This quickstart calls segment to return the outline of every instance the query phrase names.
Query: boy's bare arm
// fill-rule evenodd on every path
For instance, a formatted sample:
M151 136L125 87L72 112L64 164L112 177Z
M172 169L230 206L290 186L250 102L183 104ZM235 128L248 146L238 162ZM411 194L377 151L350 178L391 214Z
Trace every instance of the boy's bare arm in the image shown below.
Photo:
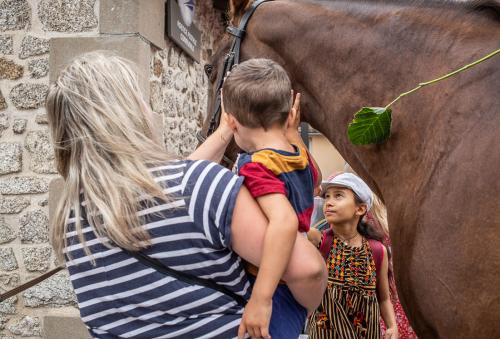
M269 221L265 236L261 261L257 278L253 288L251 297L245 309L240 330L245 330L251 335L259 337L267 337L270 318L272 310L272 297L276 289L279 282L283 275L288 264L297 235L298 225L298 220L296 213L285 195L276 193L274 194L268 194L257 198L258 203Z

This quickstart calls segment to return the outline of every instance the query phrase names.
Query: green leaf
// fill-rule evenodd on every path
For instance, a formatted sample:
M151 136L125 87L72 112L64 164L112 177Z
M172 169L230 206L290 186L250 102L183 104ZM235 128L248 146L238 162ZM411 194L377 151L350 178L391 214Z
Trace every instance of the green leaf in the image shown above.
M372 107L364 107L356 113L353 120L349 125L348 130L348 136L351 142L356 145L362 145L380 143L388 139L390 135L391 123L392 120L391 115L392 112L390 108Z

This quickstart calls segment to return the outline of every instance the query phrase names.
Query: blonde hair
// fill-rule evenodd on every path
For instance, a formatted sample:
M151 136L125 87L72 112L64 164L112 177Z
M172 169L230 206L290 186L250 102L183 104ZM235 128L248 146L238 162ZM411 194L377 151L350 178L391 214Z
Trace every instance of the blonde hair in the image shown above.
M67 243L66 235L68 219L71 212L76 220L76 231L87 255L91 254L82 233L82 199L84 200L86 217L97 236L106 237L115 244L133 252L149 245L149 234L141 225L141 219L137 215L141 201L147 205L156 204L155 199L168 200L148 170L148 166L154 166L172 159L158 140L155 140L149 109L143 99L136 74L131 63L127 60L112 54L103 52L91 52L75 58L60 74L57 80L51 86L47 97L46 106L54 148L57 169L64 179L64 187L56 210L51 232L52 245L61 260Z
M389 229L387 215L387 211L386 207L379 197L374 193L373 194L373 202L372 207L370 211L375 219L379 224L385 235L389 235Z

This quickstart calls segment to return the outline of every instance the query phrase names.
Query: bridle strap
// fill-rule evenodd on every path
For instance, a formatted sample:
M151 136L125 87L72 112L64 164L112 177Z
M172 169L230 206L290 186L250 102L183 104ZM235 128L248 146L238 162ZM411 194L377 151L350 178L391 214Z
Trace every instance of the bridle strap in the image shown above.
M229 50L224 59L222 70L218 75L216 84L216 98L213 112L211 116L207 133L205 138L199 131L196 136L199 142L204 142L208 136L214 133L220 123L221 113L221 91L224 80L228 72L230 72L233 67L239 63L241 44L246 32L245 30L249 20L257 8L263 3L270 0L258 0L253 2L251 6L244 14L240 22L238 27L230 26L227 27L226 32L234 36L234 39ZM224 161L229 164L235 163L224 155Z

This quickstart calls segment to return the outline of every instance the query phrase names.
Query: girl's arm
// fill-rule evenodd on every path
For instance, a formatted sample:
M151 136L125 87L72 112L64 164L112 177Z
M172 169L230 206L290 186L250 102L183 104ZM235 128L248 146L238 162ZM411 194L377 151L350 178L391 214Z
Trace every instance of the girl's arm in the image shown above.
M390 295L388 275L388 259L387 250L385 246L383 246L383 252L384 252L381 270L380 275L377 271L377 293L381 315L386 325L387 329L384 339L398 339L398 331L397 327L395 314L392 303L390 299Z

